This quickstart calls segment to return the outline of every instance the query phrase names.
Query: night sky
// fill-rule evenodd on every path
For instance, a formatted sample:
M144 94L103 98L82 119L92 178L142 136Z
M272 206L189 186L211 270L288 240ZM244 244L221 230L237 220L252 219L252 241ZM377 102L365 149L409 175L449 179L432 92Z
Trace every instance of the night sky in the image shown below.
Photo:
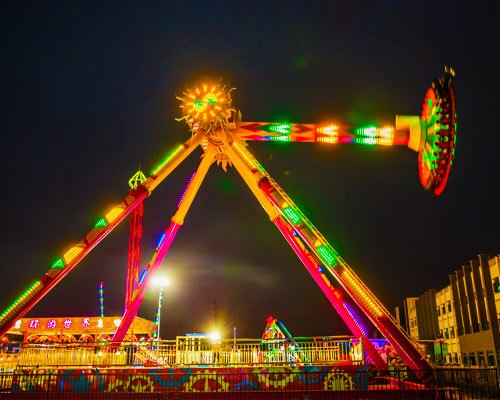
M34 279L40 279L53 262L81 238L110 207L122 201L128 190L127 180L141 167L147 174L173 147L189 138L188 125L174 120L181 115L176 98L186 86L207 77L223 80L233 91L233 104L242 111L244 121L282 121L313 123L334 119L345 123L380 122L394 123L395 114L420 114L424 95L433 78L441 75L445 64L455 68L458 117L457 154L447 187L441 197L434 197L420 186L416 153L405 147L384 148L250 142L248 148L390 311L406 297L447 286L449 274L482 252L494 256L500 252L499 161L500 134L497 121L498 55L499 32L496 17L481 0L462 8L456 2L384 1L363 3L330 1L306 2L207 2L46 2L5 2L0 11L1 70L2 196L0 309L6 308ZM281 319L294 336L345 334L347 329L234 169L225 173L214 165L208 175L161 269L173 282L166 295L162 317L162 337L207 331L214 308L229 337L236 326L239 337L260 337L269 314ZM127 256L128 226L127 219L27 315L32 316L98 316L98 283L105 281L105 314L118 315L122 313ZM145 202L143 265L147 265L160 234L170 221L187 181L199 162L201 149L197 149ZM154 319L158 290L150 288L139 316Z

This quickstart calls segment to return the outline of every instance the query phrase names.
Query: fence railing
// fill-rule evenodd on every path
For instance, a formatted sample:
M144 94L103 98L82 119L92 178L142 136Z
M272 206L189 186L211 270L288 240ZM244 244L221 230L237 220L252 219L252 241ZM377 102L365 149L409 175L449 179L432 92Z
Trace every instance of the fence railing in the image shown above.
M278 339L266 340L249 339L229 340L213 343L207 338L179 337L175 340L148 342L133 342L117 345L110 342L98 343L42 344L22 344L17 355L16 367L70 367L81 366L85 367L144 366L155 366L174 367L208 365L215 366L283 365L336 365L344 363L360 365L364 362L361 340L342 337ZM0 361L0 372L2 366Z

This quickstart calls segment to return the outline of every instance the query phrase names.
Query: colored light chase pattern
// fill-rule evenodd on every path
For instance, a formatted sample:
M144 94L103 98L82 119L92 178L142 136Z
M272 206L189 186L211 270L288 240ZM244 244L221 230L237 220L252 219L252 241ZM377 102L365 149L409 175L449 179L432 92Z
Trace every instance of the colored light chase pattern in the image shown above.
M99 302L100 316L101 318L104 317L104 285L102 281L101 281L99 285ZM88 321L88 318L87 319Z
M337 264L337 257L333 251L329 247L325 245L322 245L316 248L316 249L322 260L329 266L333 266Z
M302 219L300 215L293 207L287 206L283 208L283 212L289 221L293 223L291 224L297 225L301 222L301 218Z
M151 172L151 175L156 175L162 168L165 165L177 154L183 149L183 145L180 145L177 147L172 151L158 164L156 166Z
M0 321L1 323L3 319L7 319L7 318L11 312L15 310L17 307L21 306L28 301L33 293L37 291L41 285L41 281L36 281L3 312L0 315Z
M349 390L369 390L365 366L345 366L341 369L336 367L297 366L295 367L270 367L265 369L249 368L177 368L159 369L155 368L94 370L90 369L64 369L47 371L43 369L31 370L16 370L13 377L12 393L48 393L49 384L51 394L58 393L128 393L159 394L172 392L172 394L187 393L193 394L202 393L225 393L246 392L259 393L295 391L299 392L314 391L319 392Z

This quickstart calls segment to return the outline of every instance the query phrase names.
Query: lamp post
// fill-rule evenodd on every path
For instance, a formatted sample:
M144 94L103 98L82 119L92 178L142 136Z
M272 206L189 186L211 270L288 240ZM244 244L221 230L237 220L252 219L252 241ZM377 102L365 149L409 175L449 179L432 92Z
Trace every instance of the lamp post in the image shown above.
M161 310L163 301L165 286L169 285L169 279L165 277L158 277L153 280L153 284L159 288L158 304L155 322L156 327L155 330L154 337L156 340L160 340L160 334L161 314Z

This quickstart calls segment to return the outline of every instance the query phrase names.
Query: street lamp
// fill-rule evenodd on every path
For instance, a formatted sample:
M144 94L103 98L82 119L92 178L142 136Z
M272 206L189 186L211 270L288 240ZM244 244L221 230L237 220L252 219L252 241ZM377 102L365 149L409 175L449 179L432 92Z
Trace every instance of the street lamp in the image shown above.
M161 315L161 311L163 300L165 287L169 285L169 279L166 277L157 277L152 282L154 286L159 287L159 291L158 304L155 322L156 327L154 335L154 339L160 340L160 329Z

